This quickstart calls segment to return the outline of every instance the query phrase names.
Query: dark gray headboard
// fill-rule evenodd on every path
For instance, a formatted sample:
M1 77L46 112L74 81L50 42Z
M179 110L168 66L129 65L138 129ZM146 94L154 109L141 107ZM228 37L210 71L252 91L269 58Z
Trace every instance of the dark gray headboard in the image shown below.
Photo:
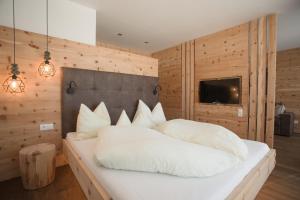
M115 124L119 117L123 109L125 109L130 119L133 119L139 99L141 99L152 109L158 101L158 94L154 94L153 91L158 83L158 78L145 76L106 72L69 68L62 68L62 136L65 137L67 133L76 131L76 125L77 117L81 103L87 105L90 109L94 109L102 101L104 101L108 110L113 124ZM74 90L74 94L69 94L66 92L73 80L72 87Z

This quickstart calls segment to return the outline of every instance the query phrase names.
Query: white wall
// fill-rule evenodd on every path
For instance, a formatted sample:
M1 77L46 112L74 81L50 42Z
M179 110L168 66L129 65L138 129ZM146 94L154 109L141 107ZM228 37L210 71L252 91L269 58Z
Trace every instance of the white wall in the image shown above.
M96 45L96 10L89 8L67 0L49 0L49 35L56 37L93 45ZM15 0L15 12L16 28L19 29L46 35L46 0ZM13 23L12 14L12 0L0 0L0 25L11 27Z
M297 9L292 11L284 13L278 16L278 40L277 38L278 44L278 49L279 51L293 48L299 48L300 46L300 9Z

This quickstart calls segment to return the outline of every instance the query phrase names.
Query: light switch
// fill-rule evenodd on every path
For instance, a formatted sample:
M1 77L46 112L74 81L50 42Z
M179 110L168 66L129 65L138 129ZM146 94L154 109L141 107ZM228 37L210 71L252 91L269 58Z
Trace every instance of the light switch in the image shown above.
M243 108L238 108L238 117L243 117Z
M40 124L40 131L42 131L53 130L54 128L54 124L53 123L50 123L46 124Z

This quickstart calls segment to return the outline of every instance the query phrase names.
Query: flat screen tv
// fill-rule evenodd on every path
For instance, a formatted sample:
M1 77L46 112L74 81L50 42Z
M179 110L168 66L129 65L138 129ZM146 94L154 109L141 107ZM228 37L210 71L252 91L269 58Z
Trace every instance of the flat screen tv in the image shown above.
M203 80L199 82L199 102L201 103L222 104L240 104L241 102L241 90L240 85L241 79L240 77L237 77L233 78L226 78L211 80Z

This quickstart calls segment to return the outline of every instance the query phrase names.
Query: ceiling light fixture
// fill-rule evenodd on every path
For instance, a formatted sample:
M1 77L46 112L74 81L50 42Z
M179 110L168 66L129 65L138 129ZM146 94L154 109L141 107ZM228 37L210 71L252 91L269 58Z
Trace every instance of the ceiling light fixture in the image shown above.
M4 81L3 86L4 90L7 92L13 93L13 94L17 93L21 93L24 92L25 86L25 85L21 78L17 76L21 73L20 72L18 66L15 62L15 23L15 1L13 0L13 41L14 39L13 54L14 62L15 63L11 64L11 76L10 76Z
M48 0L46 0L46 29L47 33L46 42L46 51L44 53L44 60L39 66L38 71L41 76L48 77L54 76L56 71L54 65L49 61L51 60L50 53L48 49Z

